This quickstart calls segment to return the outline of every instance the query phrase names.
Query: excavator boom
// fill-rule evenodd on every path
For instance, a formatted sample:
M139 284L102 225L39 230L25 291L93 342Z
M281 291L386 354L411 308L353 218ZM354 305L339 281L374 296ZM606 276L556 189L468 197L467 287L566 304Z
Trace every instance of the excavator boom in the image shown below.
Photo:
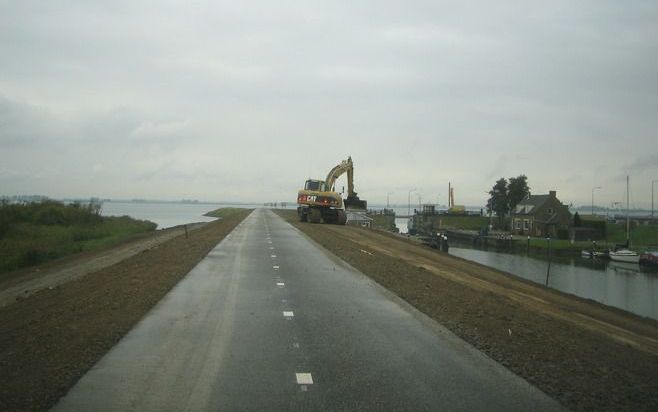
M357 209L367 209L367 202L359 199L356 192L354 190L354 184L353 180L354 174L354 169L351 157L348 157L348 159L344 160L333 168L329 172L325 181L329 190L335 190L335 182L343 174L347 173L347 183L348 187L347 196L344 203L346 208Z

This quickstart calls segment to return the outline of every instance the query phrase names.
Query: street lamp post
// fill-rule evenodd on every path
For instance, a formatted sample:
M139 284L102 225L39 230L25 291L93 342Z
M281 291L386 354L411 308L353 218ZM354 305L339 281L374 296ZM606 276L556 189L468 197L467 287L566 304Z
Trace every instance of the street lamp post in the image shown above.
M394 192L390 192L388 193L387 194L387 207L385 208L389 209L389 198L391 194L394 194Z
M416 191L416 189L415 188L408 191L408 216L411 216L410 209L410 196L412 192Z
M594 216L594 191L598 189L603 189L600 187L594 187L592 188L591 205L591 211L592 219Z
M653 180L652 183L652 210L651 215L653 221L654 218L654 183L657 182L658 182L658 180Z

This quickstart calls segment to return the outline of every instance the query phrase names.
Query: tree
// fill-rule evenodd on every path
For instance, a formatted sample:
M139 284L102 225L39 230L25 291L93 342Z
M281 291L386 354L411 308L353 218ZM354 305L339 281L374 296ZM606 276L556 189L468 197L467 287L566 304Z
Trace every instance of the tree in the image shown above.
M491 213L495 213L499 218L502 222L503 217L509 212L508 185L508 181L504 178L500 178L493 187L491 191L489 191L490 197L487 203L487 210Z
M527 197L530 193L530 189L527 183L527 177L524 175L519 175L518 177L514 177L510 178L507 187L507 192L509 204L509 210L514 210L517 204Z
M582 225L582 221L581 217L580 217L578 212L576 212L573 218L574 222L574 224L573 222L574 227L581 227Z

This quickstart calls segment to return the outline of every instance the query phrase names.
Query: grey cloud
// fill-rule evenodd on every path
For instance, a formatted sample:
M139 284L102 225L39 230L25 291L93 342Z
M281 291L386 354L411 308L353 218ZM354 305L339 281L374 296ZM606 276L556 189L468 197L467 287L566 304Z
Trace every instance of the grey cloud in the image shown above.
M651 3L621 4L611 1L509 3L505 2L390 1L340 2L330 1L257 3L201 1L190 4L166 1L59 1L51 2L23 1L0 4L1 90L5 98L0 100L0 142L4 167L23 176L20 185L6 174L4 191L30 186L30 177L39 171L30 162L60 173L48 182L46 195L86 195L75 191L142 197L141 192L165 198L230 194L245 200L264 201L276 197L292 196L304 177L324 175L334 163L351 154L357 163L360 194L381 202L392 189L406 202L405 188L418 186L421 193L443 193L447 180L457 181L463 204L483 203L484 193L498 177L526 173L535 192L556 188L576 202L586 202L591 184L613 187L626 169L645 178L657 170L645 153L654 143L658 108L658 25L658 6ZM81 170L90 170L89 177L77 178L75 186L66 184Z

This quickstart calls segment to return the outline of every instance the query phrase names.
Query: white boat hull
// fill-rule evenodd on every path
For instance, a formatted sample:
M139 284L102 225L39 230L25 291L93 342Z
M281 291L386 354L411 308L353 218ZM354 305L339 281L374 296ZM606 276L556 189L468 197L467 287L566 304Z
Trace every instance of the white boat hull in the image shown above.
M629 263L639 263L640 257L637 253L630 251L620 251L614 252L612 251L608 253L611 260L620 262Z

